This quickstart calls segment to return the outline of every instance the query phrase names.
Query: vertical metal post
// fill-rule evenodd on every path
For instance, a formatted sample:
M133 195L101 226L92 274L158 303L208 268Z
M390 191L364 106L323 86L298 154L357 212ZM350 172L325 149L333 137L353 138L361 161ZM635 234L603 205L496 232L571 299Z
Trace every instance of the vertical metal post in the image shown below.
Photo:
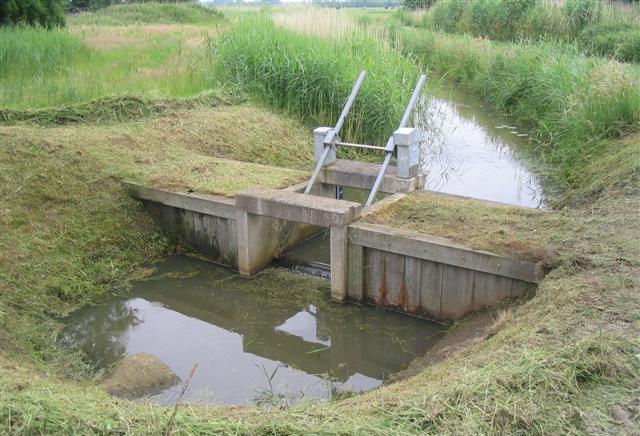
M332 143L337 136L342 127L360 89L364 80L366 73L363 69L360 73L345 104L334 128L328 132L325 141L325 148L318 161L310 179L305 189L304 194L309 194L329 152Z
M375 181L369 196L365 204L365 207L370 206L373 202L378 191L389 163L393 154L394 149L393 134L389 138L385 147L385 158L378 175ZM409 117L418 98L421 90L426 80L426 76L422 73L417 83L401 120L398 128L406 127Z

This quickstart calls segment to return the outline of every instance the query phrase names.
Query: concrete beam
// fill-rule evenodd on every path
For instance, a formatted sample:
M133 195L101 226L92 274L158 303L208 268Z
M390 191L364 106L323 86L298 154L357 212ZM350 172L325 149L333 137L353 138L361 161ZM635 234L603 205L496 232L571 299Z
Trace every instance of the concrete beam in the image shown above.
M235 202L233 199L212 195L170 191L162 189L156 188L130 181L123 181L122 183L125 188L132 197L182 209L218 217L232 219L236 219Z
M446 239L375 224L363 223L355 223L348 226L349 230L349 242L362 246L445 264L470 270L477 271L534 283L538 282L543 276L542 267L536 263L507 258L487 252L473 250L465 246Z
M347 201L309 195L294 192L260 188L256 188L236 193L236 207L252 214L277 218L298 223L302 223L326 227L336 226L343 227L359 218L361 211L360 204Z
M338 159L333 164L323 168L320 172L317 181L328 184L362 189L371 190L381 167L381 164L376 164ZM401 178L397 176L396 170L396 166L389 166L382 181L379 191L387 193L406 192L412 192L423 187L425 180L425 175L421 173L413 177L407 178Z

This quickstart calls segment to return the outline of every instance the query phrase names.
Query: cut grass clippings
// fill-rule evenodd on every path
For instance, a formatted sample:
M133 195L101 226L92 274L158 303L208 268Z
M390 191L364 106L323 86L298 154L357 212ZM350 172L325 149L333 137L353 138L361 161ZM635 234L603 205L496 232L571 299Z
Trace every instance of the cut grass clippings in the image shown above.
M550 231L564 226L562 214L507 205L500 205L485 201L434 193L416 192L366 217L367 222L415 231L421 233L443 237L477 250L488 251L505 256L542 263L550 266L556 264L560 255L560 247L548 240Z
M122 95L104 97L86 102L64 104L48 108L19 110L11 109L0 109L0 124L13 124L23 122L27 122L45 125L80 123L103 123L120 122L156 116L180 109L185 109L201 107L213 107L242 102L243 98L238 96L224 94L217 91L206 91L194 97L180 99L158 98L154 99L146 96Z
M19 143L54 152L76 153L98 164L102 172L121 179L133 179L160 187L189 190L231 196L236 192L255 186L284 187L303 181L309 175L305 167L311 167L310 133L296 125L295 121L247 106L223 106L225 107L172 110L159 117L141 121L103 125L70 125L43 129L27 124L11 127L0 127L3 143L11 145L15 153L19 152Z

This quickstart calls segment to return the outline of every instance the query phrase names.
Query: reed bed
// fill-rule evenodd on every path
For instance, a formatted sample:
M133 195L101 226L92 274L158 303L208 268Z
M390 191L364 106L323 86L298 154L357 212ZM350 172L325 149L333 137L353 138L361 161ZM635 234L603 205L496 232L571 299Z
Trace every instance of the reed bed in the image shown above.
M640 3L606 2L602 0L569 0L560 2L552 1L520 0L497 0L479 1L449 0L438 2L418 20L415 15L405 11L398 12L396 16L402 24L426 28L432 30L463 34L503 41L539 40L575 43L584 53L611 57L622 61L635 62L640 61Z
M302 34L277 26L270 17L262 15L246 19L220 37L216 44L216 76L224 83L233 83L273 107L286 110L312 125L334 125L344 103L360 70L367 70L368 75L341 134L346 138L373 143L384 143L398 124L420 71L413 63L394 50L387 48L371 35L349 32L336 39L325 39L319 36Z
M357 21L347 11L327 8L297 8L271 14L274 24L302 35L313 36L335 41L344 38L351 38L355 35L364 38L373 38L380 45L386 49L390 48L390 40L387 34L387 29L381 26L370 26Z

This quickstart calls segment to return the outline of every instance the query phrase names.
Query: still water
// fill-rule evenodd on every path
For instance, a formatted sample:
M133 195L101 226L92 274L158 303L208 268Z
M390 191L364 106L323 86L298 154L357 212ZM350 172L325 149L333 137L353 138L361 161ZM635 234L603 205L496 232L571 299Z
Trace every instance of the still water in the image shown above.
M214 404L246 404L276 398L290 404L306 399L329 399L337 393L369 390L379 386L386 377L402 369L415 357L424 353L441 337L442 325L367 306L331 304L327 283L320 279L298 276L290 281L284 271L269 271L252 280L241 279L232 271L190 257L174 256L154 266L154 274L143 280L133 281L128 291L97 306L83 308L69 318L61 340L65 346L83 350L98 366L107 367L126 355L144 352L155 354L184 380L194 362L199 365L185 396L186 401ZM179 384L149 399L164 405L174 404L180 388Z
M528 146L528 134L504 118L484 108L480 100L453 87L436 85L431 89L427 107L418 117L416 123L426 131L422 151L423 167L427 175L426 188L430 190L530 207L544 207L543 191L540 179L531 169L531 164L523 156L523 152Z

